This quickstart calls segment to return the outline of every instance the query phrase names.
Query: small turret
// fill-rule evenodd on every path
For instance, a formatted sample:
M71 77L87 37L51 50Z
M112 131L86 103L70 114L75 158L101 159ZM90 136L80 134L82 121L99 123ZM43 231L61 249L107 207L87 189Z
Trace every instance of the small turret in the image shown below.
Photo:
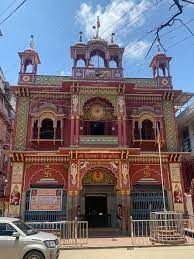
M163 87L172 87L171 77L170 70L170 62L172 58L170 57L168 57L160 52L160 46L158 42L157 46L158 52L153 58L151 62L150 67L152 67L153 72L153 76L157 81L158 86Z
M35 44L33 35L31 35L31 39L30 41L29 48L23 52L20 52L18 53L21 61L21 65L19 75L19 84L30 83L31 83L34 81L34 77L37 73L37 65L41 63L40 60L38 53L35 50Z

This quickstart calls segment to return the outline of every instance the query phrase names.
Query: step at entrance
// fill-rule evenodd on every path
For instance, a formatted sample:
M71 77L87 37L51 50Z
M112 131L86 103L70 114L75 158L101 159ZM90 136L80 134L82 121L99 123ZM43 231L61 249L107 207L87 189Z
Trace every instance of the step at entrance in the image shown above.
M122 236L121 230L118 228L113 228L109 227L111 228L89 228L89 230L88 234L89 238L102 237L115 237Z

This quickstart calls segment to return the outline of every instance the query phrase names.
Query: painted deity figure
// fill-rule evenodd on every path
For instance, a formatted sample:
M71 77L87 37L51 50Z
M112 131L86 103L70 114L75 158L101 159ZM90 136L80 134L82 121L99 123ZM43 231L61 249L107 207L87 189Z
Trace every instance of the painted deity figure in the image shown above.
M10 205L19 205L20 201L20 193L18 189L18 187L19 186L15 185L11 194L10 201Z
M71 165L71 172L72 180L71 181L72 185L75 185L77 181L76 180L76 179L78 172L77 164L73 163Z
M176 183L174 193L174 202L177 203L182 203L182 193L180 188Z

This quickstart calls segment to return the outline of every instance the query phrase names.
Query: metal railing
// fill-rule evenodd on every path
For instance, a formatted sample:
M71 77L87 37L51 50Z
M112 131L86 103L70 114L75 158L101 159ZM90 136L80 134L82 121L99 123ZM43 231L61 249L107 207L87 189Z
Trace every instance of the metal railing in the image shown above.
M160 244L159 245L173 244L177 245L182 244L194 244L194 216L190 216L186 219L177 219L155 220L151 219L145 220L133 220L131 216L130 220L129 227L131 239L131 244L134 246L148 246Z
M76 218L74 221L70 221L50 222L25 222L33 228L39 231L43 231L57 235L60 242L61 246L65 246L69 247L73 246L74 247L78 247L89 244L88 243L88 222L86 221L78 221Z

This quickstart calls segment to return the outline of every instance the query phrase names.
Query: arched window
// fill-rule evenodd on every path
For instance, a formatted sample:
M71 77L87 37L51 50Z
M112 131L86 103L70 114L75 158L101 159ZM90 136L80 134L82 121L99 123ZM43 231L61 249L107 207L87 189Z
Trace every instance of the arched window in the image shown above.
M115 60L111 60L109 63L109 68L117 68L118 67L116 61Z
M43 139L53 139L54 137L54 132L53 121L50 119L47 118L43 120L42 123L40 130L40 138Z
M142 139L145 140L150 140L154 139L153 128L153 124L149 119L148 121L147 119L143 121L142 124Z
M91 65L92 63L93 67L98 68L104 68L105 67L105 63L103 58L101 56L97 55L96 55L92 57L91 58Z
M33 66L33 58L30 57L24 61L24 73L32 73L33 68L32 64Z
M33 126L33 139L38 139L38 120L35 120Z
M57 121L56 136L56 139L61 139L61 121L59 121L61 120Z
M137 120L135 123L134 134L134 139L140 139L140 134Z
M80 58L80 59L77 60L77 65L75 66L80 67L85 67L85 61L84 60Z

